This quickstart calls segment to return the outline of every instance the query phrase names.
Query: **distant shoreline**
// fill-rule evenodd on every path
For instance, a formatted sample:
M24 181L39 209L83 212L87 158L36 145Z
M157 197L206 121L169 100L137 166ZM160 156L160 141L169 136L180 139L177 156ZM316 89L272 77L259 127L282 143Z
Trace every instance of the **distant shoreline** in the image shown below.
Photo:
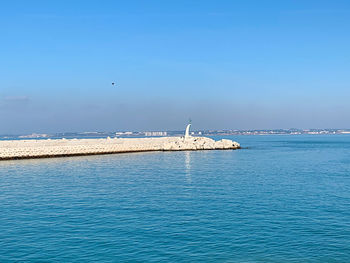
M155 137L159 138L166 137L179 137L184 135L183 131L167 131L137 132L126 131L122 132L78 132L60 133L44 134L37 133L27 134L4 134L0 135L0 140L30 140L35 139L39 140L46 139L60 139L64 138L69 139L95 139L111 137L124 138L151 138ZM200 130L191 132L191 135L200 137L204 136L208 137L221 136L256 135L346 135L350 134L350 129L282 129L264 130Z

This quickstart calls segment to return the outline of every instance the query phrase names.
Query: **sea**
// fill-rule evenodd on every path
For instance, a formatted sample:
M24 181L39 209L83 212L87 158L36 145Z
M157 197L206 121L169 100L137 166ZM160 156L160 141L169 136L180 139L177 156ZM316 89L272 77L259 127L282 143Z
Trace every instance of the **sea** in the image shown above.
M258 262L350 262L350 135L275 135L271 136L235 136L215 137L237 140L243 148L239 150L131 153L125 154L10 161L0 161L0 262L243 262L247 263Z

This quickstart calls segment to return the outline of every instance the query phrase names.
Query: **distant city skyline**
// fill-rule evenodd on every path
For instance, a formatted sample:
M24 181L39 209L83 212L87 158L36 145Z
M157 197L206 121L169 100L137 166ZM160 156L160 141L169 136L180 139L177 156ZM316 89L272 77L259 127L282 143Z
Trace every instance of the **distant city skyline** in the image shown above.
M350 86L349 68L350 64L350 2L345 0L327 1L318 0L252 1L107 1L20 1L4 1L0 10L0 34L1 38L0 61L0 134L22 134L97 131L159 131L182 130L191 117L194 130L298 128L302 129L323 128L350 129Z
M55 139L64 138L68 139L85 138L106 138L141 137L149 137L184 136L185 132L183 130L171 131L157 130L159 131L99 131L77 132L53 133L43 133L21 134L0 134L0 139ZM250 130L240 130L234 129L232 130L191 130L189 134L195 136L215 136L238 135L350 135L350 129L294 129Z

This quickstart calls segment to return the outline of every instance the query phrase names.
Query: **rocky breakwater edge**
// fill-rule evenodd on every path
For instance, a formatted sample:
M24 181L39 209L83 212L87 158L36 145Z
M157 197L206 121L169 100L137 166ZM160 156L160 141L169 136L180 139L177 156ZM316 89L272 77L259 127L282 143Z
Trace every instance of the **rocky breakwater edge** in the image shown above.
M115 138L93 139L62 139L30 140L22 140L0 141L0 160L26 159L33 158L45 158L88 155L109 154L136 152L161 151L183 151L206 150L232 150L240 148L240 144L231 140L223 139L218 141L205 137L194 137L170 137L148 138Z

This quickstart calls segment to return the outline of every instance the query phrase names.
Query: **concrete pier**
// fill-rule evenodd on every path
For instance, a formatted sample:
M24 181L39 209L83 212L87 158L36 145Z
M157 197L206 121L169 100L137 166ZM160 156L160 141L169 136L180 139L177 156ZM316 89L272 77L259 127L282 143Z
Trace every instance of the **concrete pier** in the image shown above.
M82 139L28 140L22 140L0 141L0 160L22 159L35 158L45 158L86 155L109 154L135 152L160 151L177 151L200 150L217 150L240 149L239 143L229 140L214 141L213 139L205 137L188 137L185 141L184 137L161 137L159 138L124 138L90 139Z

